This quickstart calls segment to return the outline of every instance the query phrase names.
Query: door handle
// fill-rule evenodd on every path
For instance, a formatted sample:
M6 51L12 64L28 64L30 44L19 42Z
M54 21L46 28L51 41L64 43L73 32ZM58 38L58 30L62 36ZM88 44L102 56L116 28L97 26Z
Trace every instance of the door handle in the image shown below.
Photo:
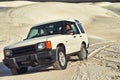
M82 37L82 35L79 36Z
M75 38L76 38L76 36L72 36Z

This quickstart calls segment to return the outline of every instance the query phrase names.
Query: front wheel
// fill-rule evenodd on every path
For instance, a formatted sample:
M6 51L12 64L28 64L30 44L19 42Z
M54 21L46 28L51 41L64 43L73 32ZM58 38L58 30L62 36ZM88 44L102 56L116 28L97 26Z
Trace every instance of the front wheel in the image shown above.
M86 47L84 43L83 45L82 43L80 51L78 52L78 56L79 60L83 60L88 58L87 57L88 52Z
M54 69L59 70L61 70L66 69L67 65L67 62L65 52L63 47L57 47L56 52L56 60L53 64Z

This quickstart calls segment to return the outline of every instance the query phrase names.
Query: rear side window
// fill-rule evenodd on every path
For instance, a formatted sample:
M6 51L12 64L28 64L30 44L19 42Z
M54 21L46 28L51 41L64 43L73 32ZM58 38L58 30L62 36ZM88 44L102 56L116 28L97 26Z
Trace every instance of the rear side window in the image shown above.
M81 24L79 22L78 25L81 31L81 33L85 33L85 32Z

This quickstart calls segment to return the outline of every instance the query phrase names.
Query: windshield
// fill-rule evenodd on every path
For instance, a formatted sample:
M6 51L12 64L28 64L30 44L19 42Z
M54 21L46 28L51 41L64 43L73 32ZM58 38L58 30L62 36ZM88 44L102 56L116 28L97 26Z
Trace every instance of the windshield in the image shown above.
M55 23L48 24L37 26L32 28L29 33L27 39L29 39L43 36L51 35L58 34L62 34L62 29L63 31L62 24L61 22L57 22Z

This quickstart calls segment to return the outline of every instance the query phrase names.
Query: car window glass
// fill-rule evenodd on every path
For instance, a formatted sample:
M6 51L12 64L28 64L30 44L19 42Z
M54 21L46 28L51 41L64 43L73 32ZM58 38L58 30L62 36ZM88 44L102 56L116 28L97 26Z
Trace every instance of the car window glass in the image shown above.
M54 23L46 24L37 26L31 29L29 33L27 38L29 39L32 38L43 36L51 35L58 34L62 34L63 26L62 27L62 22L56 22Z
M74 34L79 34L79 32L77 26L76 27L75 23L70 23L71 29L73 30Z
M29 35L29 38L31 38L36 35L38 34L38 29L36 28L37 29L32 29Z
M50 24L46 26L47 33L50 35L51 34L53 34L54 26L55 28L54 24Z
M85 32L81 24L79 22L78 25L81 31L81 33L85 33Z
M62 23L61 22L57 22L55 23L54 23L47 25L47 31L50 32L48 33L52 35L53 34L62 34Z
M47 34L45 29L44 28L40 28L39 31L39 36L42 36Z
M78 30L75 24L71 24L71 27L74 32L74 34L79 34Z
M66 25L69 25L70 27L69 33L70 31L71 35L72 33L75 34L80 34L78 29L75 23L73 22L65 21L64 23L63 21L64 27L63 29L65 30L63 30L64 34L68 34L66 31Z
M56 26L54 30L54 33L57 34L62 34L63 27L61 22L60 24L55 24Z

